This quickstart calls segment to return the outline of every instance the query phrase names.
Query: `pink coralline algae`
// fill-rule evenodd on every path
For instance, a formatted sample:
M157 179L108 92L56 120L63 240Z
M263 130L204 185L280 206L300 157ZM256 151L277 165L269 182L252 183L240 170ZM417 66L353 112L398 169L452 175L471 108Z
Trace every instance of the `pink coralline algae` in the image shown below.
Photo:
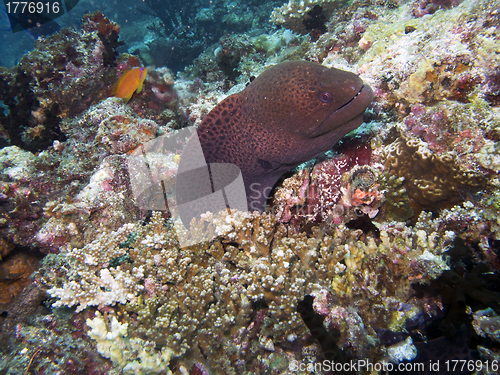
M366 142L352 141L342 145L339 149L339 154L318 162L309 172L306 168L284 182L282 188L278 189L275 203L280 203L281 222L290 222L297 225L308 221L319 223L327 221L337 224L348 221L357 215L365 214L372 218L378 213L378 209L383 201L383 195L377 182L379 173L377 169L370 166L371 158L371 148Z
M404 135L425 141L429 149L436 153L455 152L459 163L467 169L479 170L476 156L484 145L488 136L486 131L491 128L486 107L479 105L471 105L465 106L455 103L446 103L429 107L421 104L415 104L411 106L411 112L404 118L402 126L398 126Z

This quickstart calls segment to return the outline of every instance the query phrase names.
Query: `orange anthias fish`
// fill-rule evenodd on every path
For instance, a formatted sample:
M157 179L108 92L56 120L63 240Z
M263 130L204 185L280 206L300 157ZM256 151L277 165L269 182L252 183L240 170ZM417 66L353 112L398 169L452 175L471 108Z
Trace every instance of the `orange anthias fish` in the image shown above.
M134 92L140 93L143 87L143 83L146 77L147 73L147 68L132 68L134 69L127 70L122 74L117 82L114 86L112 92L112 96L122 98L125 103L129 101L132 96Z

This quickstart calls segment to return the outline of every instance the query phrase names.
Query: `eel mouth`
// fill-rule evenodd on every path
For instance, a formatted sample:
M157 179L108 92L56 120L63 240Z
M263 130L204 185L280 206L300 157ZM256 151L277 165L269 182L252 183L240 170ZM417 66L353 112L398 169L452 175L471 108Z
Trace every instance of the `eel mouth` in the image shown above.
M335 114L335 113L339 111L343 108L347 106L355 100L361 93L365 87L365 85L363 84L360 89L351 99L336 110L329 116L331 116Z
M369 85L363 84L357 93L346 102L330 114L314 131L310 136L318 136L334 130L346 123L358 117L360 117L373 100L374 96L372 89ZM362 121L357 125L361 125Z

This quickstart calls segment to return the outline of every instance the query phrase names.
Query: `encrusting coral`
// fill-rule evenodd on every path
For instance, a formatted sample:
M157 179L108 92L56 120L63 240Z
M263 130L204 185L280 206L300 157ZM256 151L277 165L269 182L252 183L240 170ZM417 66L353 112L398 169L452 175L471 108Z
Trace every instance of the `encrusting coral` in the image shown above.
M94 305L101 311L106 306L120 306L120 324L128 324L128 337L154 342L158 348L172 351L185 366L198 362L218 373L254 373L251 368L263 368L279 357L288 366L291 345L307 346L304 336L308 331L297 309L299 302L309 295L314 297L314 311L324 316L326 329L341 331L338 346L350 356L381 359L388 353L386 347L378 342L376 329L402 330L406 319L425 308L413 295L411 284L415 282L425 283L437 277L447 267L441 256L454 237L453 233L440 230L438 221L433 227L422 223L430 219L426 216L413 229L396 222L381 226L379 239L358 230L350 230L342 224L325 233L316 228L310 236L298 233L269 214L245 213L210 215L192 224L192 235L211 229L219 236L213 242L182 248L178 245L173 229L156 211L147 225L127 224L113 232L105 232L81 249L69 249L57 257L64 257L68 272L64 279L48 276L54 272L46 269L41 280L51 287L48 293L58 298L55 306L77 306L77 312ZM178 236L189 235L178 230Z
M426 143L418 139L411 139L399 138L384 148L382 159L385 165L385 169L395 176L404 178L403 185L413 208L417 213L422 209L431 210L441 208L448 208L464 200L464 191L471 190L479 191L486 186L486 181L483 175L473 171L466 171L458 165L456 159L456 153L445 153L437 154L431 151Z

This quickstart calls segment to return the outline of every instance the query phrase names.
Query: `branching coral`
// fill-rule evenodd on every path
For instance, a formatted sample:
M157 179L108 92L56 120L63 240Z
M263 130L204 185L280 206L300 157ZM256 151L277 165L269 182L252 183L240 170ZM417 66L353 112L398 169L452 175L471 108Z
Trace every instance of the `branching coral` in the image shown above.
M131 226L125 226L108 238L106 238L106 242L95 241L88 245L84 251L75 248L66 255L77 262L73 268L69 261L69 283L62 289L52 288L49 293L60 298L60 301L56 302L55 306L65 305L70 306L78 304L77 311L81 311L88 306L97 305L101 306L112 305L118 302L124 304L128 301L136 301L139 293L144 287L138 282L144 278L144 267L136 267L123 269L119 266L106 268L101 268L103 262L109 264L113 259L117 259L127 254L127 249L118 246L125 242L131 233ZM76 281L81 278L80 283Z
M95 319L87 319L87 324L91 329L88 335L97 342L97 351L105 357L110 359L116 367L122 368L124 374L162 373L166 375L170 375L171 371L167 368L172 357L172 353L169 349L164 348L157 354L154 343L145 341L139 338L131 339L128 336L128 324L119 322L115 316L111 317L108 322L97 312Z
M154 213L151 222L145 226L129 224L112 233L103 232L96 240L81 249L72 249L65 254L69 270L66 280L45 280L51 287L48 293L61 299L55 305L77 306L78 312L90 306L122 304L129 337L155 342L158 348L167 348L189 368L196 361L218 373L253 373L279 359L286 364L291 355L290 344L304 346L307 329L297 309L299 303L307 294L314 297L315 311L325 316L326 330L340 329L339 347L351 357L369 356L380 359L387 349L377 343L376 327L400 331L408 313L399 310L400 303L413 303L415 312L420 309L418 300L412 297L411 282L428 282L447 268L440 256L454 235L440 231L438 227L419 224L413 229L395 223L381 227L379 241L359 230L350 230L340 224L327 235L316 228L310 236L279 223L275 217L265 214L235 212L231 217L225 214L209 215L191 225L193 233L213 230L219 236L214 242L180 248L170 224L165 225L159 213ZM177 230L179 236L188 235Z

